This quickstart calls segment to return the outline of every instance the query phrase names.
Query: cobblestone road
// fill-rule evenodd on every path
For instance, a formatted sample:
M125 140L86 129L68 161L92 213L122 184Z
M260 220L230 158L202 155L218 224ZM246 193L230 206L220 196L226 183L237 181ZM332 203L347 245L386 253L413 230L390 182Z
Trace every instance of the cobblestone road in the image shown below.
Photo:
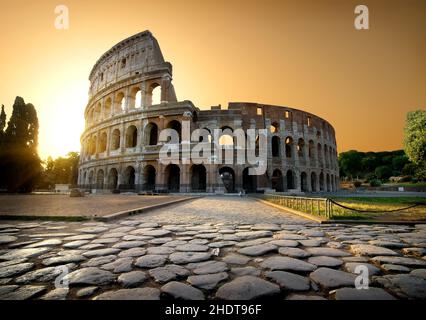
M323 226L291 215L247 198L207 197L149 213L111 222L28 222L4 221L0 226L0 299L243 299L269 298L286 299L426 299L426 225L409 226L383 225L331 225ZM358 290L353 287L359 271L369 273L362 283L369 282L369 289Z

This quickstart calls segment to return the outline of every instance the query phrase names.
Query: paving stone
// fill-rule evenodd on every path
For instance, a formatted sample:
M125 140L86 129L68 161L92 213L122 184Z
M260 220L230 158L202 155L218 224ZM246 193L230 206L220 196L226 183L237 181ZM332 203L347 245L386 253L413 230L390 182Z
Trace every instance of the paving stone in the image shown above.
M371 259L374 262L382 263L395 264L408 266L417 267L422 267L426 266L426 262L425 260L412 258L404 257L383 256L378 256Z
M366 257L356 256L351 256L347 257L342 257L342 261L343 260L346 262L368 262L369 260L370 259Z
M415 269L411 271L410 274L414 276L420 277L424 279L426 279L426 269Z
M78 248L90 242L88 241L90 240L78 240L70 242L69 242L63 245L64 248L75 249L73 248Z
M122 238L122 237L127 235L126 233L122 232L109 232L107 233L106 233L100 236L100 239L113 238L113 239Z
M260 276L261 272L260 270L256 268L251 266L246 266L248 267L243 267L233 268L231 269L231 273L237 276L251 275L252 276Z
M261 224L256 224L250 228L252 229L250 230L262 230L277 231L281 230L281 227L276 224L273 224L263 223Z
M321 256L314 256L309 258L308 258L307 262L318 266L319 267L330 267L330 268L342 266L343 262L341 259L333 258L335 257Z
M357 245L352 245L350 246L350 250L356 254L370 256L395 256L399 255L398 253L392 250L382 247L364 244L355 244Z
M211 253L207 252L174 252L176 253L172 253L169 257L170 261L176 264L184 264L188 263L204 261L210 259L211 255Z
M228 279L228 275L225 271L220 273L210 274L200 275L190 276L187 280L191 285L201 289L210 290L214 289L221 281Z
M58 266L54 267L48 267L39 269L25 273L25 274L20 276L15 279L15 282L21 284L28 284L32 282L47 282L51 281L60 275L64 272L63 266Z
M274 235L275 240L276 239L289 240L306 240L308 239L304 236L296 234L283 232L284 233L279 233Z
M392 241L378 240L372 240L368 242L370 243L369 244L376 246L390 248L395 248L397 249L406 247L407 245L403 243L399 242Z
M152 269L148 270L151 277L153 277L156 282L163 283L169 282L169 281L178 279L180 277L184 277L189 275L191 273L187 269L181 266L175 265L170 265L170 264L163 267L159 267Z
M295 271L306 272L315 270L317 268L315 265L296 259L288 257L277 256L273 256L264 260L261 264L262 268L274 270L284 270Z
M24 248L34 248L49 247L56 246L62 244L62 240L58 239L49 239L45 240L28 245Z
M97 257L93 258L81 264L84 267L95 267L103 265L114 261L118 259L117 258L115 255L107 255L109 256L105 256Z
M147 278L145 272L139 271L132 271L130 272L122 273L118 278L118 283L122 285L122 286L126 288L130 288L135 287L143 283Z
M337 242L331 241L327 243L327 246L332 248L339 249L344 248L344 245L339 242Z
M146 223L142 223L137 227L142 228L156 228L160 226L158 223L150 222L144 222Z
M0 296L0 300L26 300L34 297L38 295L43 293L46 289L46 287L44 286L24 285L26 286L22 286L15 290L4 295Z
M163 244L162 246L172 247L175 248L180 245L184 245L188 243L187 241L179 240L174 240Z
M122 240L127 241L141 241L152 240L152 237L148 236L134 235L127 235L123 237Z
M344 251L337 249L325 247L320 247L322 248L307 248L306 250L314 256L322 256L337 257L341 257L350 256L351 254L345 251Z
M363 266L367 268L368 270L368 274L369 276L373 276L381 274L381 270L375 266L371 264L363 262L347 262L346 264L345 262L344 269L347 271L351 273L354 273L358 266Z
M197 244L183 244L185 245L180 245L176 247L176 250L179 251L183 251L188 252L186 251L193 252L204 252L208 250L209 250L209 246Z
M267 243L273 240L273 238L257 238L259 239L254 239L250 240L237 242L236 246L239 247L245 247L259 245Z
M307 240L298 240L301 245L305 247L317 247L321 246L322 242L319 240L313 239L309 239Z
M169 230L162 229L158 229L156 230L152 230L144 232L143 235L147 236L158 237L163 237L171 234L172 232Z
M209 261L202 263L198 264L196 268L192 269L193 273L201 275L202 274L218 273L229 270L228 269L227 265L225 262L217 261ZM189 265L188 268L191 268L191 265Z
M72 272L65 276L63 280L68 279L70 285L79 285L83 284L94 285L104 285L109 284L115 281L116 277L114 274L108 271L100 269L96 267L85 267L87 268L82 268Z
M296 248L282 247L278 249L278 252L283 255L295 258L305 258L311 256L311 253L308 252L302 249Z
M132 268L133 258L126 257L128 258L120 258L114 261L107 264L101 266L101 268L107 270L115 272L113 273L117 273L128 272L132 270Z
M411 269L404 266L392 264L384 264L380 266L385 270L391 272L398 272L403 273L410 272L411 270Z
M180 282L173 281L168 283L161 287L161 291L171 296L175 299L190 300L204 300L204 294L200 290L193 287L189 285L184 284Z
M189 243L202 245L207 244L210 242L206 239L193 239L189 241Z
M56 256L42 260L42 264L46 266L57 265L65 264L70 263L75 263L80 262L85 260L87 259L83 256L78 254L69 254L57 256Z
M280 247L297 247L299 244L299 242L294 240L273 240L267 243Z
M298 232L298 233L309 237L321 237L325 236L325 233L323 231L314 229L304 229L299 231Z
M161 238L151 239L153 240L148 240L148 243L151 244L161 245L169 242L173 241L173 239L168 237L159 237Z
M79 248L79 249L84 250L91 250L103 248L106 246L103 244L96 244L90 243L85 245L84 245Z
M240 238L242 240L247 240L265 237L272 237L273 235L274 234L270 231L245 231L241 232L238 232L234 235Z
M19 263L21 264L16 264L0 268L0 278L3 278L15 276L23 273L28 271L32 269L34 265L34 263Z
M151 247L147 249L147 254L154 255L168 255L176 251L175 250L175 249L171 247L160 246L158 247Z
M241 255L233 253L230 253L221 259L228 264L245 265L251 260L251 258Z
M103 256L112 255L116 254L121 251L119 250L121 249L113 248L107 248L103 249L100 249L88 251L83 253L83 257L84 256L88 258Z
M426 280L422 278L414 276L410 274L400 274L398 275L387 275L380 277L373 277L374 281L380 284L386 288L394 292L399 296L405 298L426 299Z
M17 285L7 285L5 286L0 286L0 298L1 300L1 296L6 295L4 294L8 294L14 291L20 287Z
M104 227L88 227L84 228L78 229L76 231L80 232L87 233L91 234L92 233L96 234L101 233L108 230L108 228Z
M11 250L4 254L0 256L0 260L14 260L26 258L33 258L39 256L48 252L52 249L48 248L44 247L45 248L31 248L15 249Z
M0 262L0 268L6 267L17 264L20 264L28 261L28 259L26 258L21 258L23 259L9 260L2 262Z
M325 288L336 288L346 286L354 286L356 276L350 273L323 267L316 270L310 274L310 278L314 281L320 285Z
M99 238L101 239L96 239L91 242L94 244L111 244L119 242L121 240L118 238Z
M243 276L237 278L234 280L223 285L217 290L216 294L216 298L226 300L248 300L260 298L275 295L280 293L280 289L279 286L265 280L261 279L257 277L249 276Z
M160 290L155 288L145 287L144 288L122 289L115 291L109 291L101 294L95 297L94 300L160 300Z
M90 286L81 289L76 292L76 296L81 298L83 297L87 297L93 295L97 290L98 292L99 287L95 286Z
M238 243L236 242L238 241L220 241L216 242L213 242L208 244L209 247L216 248L220 248L232 246Z
M69 292L69 289L67 288L57 288L55 289L50 291L46 294L41 297L42 300L66 300L66 298Z
M426 248L418 248L414 247L416 248L405 248L401 250L403 254L407 255L411 255L421 257L425 255L426 253Z
M86 240L91 240L97 237L97 235L87 234L79 234L81 235L77 235L66 237L62 240L69 241Z
M287 290L296 291L306 291L310 289L310 282L309 278L305 277L295 274L283 271L273 271L265 273L265 276L270 279L279 284L280 287Z
M260 245L252 246L241 248L243 249L238 250L238 253L250 256L259 256L265 254L269 252L272 252L277 250L277 246L269 244L262 244Z
M346 288L342 288L335 290L335 299L338 300L395 300L395 298L387 292L380 288L370 287L367 289Z
M8 235L0 235L0 245L7 244L14 242L18 239L17 237Z
M135 265L142 268L153 268L162 266L166 263L167 259L167 256L163 255L146 255L141 257L140 257L136 260Z
M142 256L146 254L146 249L142 248L133 248L125 250L124 250L119 253L118 256L121 257L138 257Z

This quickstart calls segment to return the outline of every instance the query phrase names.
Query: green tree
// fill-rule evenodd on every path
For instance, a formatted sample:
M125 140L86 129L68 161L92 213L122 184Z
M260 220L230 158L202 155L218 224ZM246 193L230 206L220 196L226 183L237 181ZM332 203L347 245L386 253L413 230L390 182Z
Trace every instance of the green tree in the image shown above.
M391 167L386 165L382 166L380 166L375 169L375 174L378 179L383 180L388 180L390 176L391 177L393 172Z
M426 110L418 110L407 113L406 124L404 131L404 149L406 153L409 158L417 167L416 172L416 176L421 179L426 179Z
M38 142L38 133L39 125L36 110L32 104L25 104L24 99L20 97L16 97L13 107L13 111L2 139L2 145L0 157L0 165L1 169L4 173L1 184L7 188L9 192L31 192L41 171L40 161L37 150Z
M341 172L341 176L345 176L351 178L351 179L359 175L361 171L362 168L361 161L363 157L363 153L359 152L355 150L351 150L346 152L340 153L338 159L339 165Z
M69 152L66 157L59 157L53 160L50 155L44 163L44 169L38 184L39 188L46 188L50 189L54 187L55 184L66 184L77 185L78 174L79 152Z

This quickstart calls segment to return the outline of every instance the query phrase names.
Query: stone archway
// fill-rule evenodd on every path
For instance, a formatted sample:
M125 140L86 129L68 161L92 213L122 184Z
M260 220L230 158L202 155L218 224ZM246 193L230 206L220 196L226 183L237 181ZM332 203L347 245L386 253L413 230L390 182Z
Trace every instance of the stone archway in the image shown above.
M219 169L219 171L220 177L222 181L225 188L225 190L227 193L231 193L235 192L235 173L233 169L229 167L223 167Z

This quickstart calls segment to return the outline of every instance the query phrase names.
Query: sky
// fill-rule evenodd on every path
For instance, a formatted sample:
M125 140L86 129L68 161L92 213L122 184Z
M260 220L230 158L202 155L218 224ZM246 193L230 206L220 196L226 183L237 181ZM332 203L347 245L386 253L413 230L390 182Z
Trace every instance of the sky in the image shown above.
M301 1L165 0L160 1L130 0L113 1L47 0L2 0L0 4L0 62L0 104L4 104L8 118L11 114L13 102L18 95L36 106L40 123L39 152L43 159L50 155L54 157L80 150L80 136L84 129L84 113L89 85L88 77L91 69L101 55L121 40L144 30L150 30L158 40L165 59L173 64L173 82L179 100L190 100L201 109L220 104L225 107L231 101L254 102L292 107L310 112L327 119L335 128L339 152L350 150L371 151L394 150L402 148L403 130L407 111L426 108L426 1L404 0L323 0ZM369 13L369 30L355 30L355 7L360 4L368 5ZM69 30L55 29L55 7L60 4L69 8Z

